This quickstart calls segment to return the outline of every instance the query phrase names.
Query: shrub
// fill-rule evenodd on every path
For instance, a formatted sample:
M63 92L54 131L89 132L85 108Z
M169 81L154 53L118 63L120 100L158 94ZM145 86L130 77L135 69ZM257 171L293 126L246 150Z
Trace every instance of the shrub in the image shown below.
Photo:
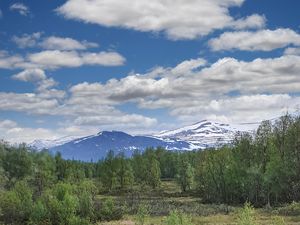
M135 217L136 221L136 225L144 225L145 223L146 218L149 216L149 208L144 204L140 204L137 211L136 218Z
M121 208L117 208L114 200L110 197L106 199L105 199L101 205L100 211L98 213L98 218L103 221L120 220L123 216L123 212Z
M283 218L278 216L274 216L276 217L273 217L272 225L286 225L286 224Z
M255 218L255 211L251 204L247 202L244 206L239 212L238 217L238 225L256 225Z
M299 216L300 214L300 203L294 202L294 201L290 204L285 206L278 209L278 213L282 215L289 216Z
M49 212L45 205L40 201L38 201L34 204L30 218L30 220L29 224L36 225L46 225L50 224Z
M53 187L55 188L46 194L48 195L45 196L50 215L50 217L52 224L56 225L57 224L70 225L73 218L76 214L78 207L78 198L72 192L72 186L68 184L60 183Z
M88 219L84 218L80 218L76 216L73 216L69 218L68 221L68 225L91 225L90 221Z
M22 224L26 223L29 219L31 213L32 207L32 192L25 181L21 181L16 183L12 191L1 192L0 197L0 204L2 216L1 216L4 223L9 224Z
M167 225L193 225L192 220L192 218L188 215L181 212L179 212L176 210L172 211L171 211L168 217L165 219L164 224Z

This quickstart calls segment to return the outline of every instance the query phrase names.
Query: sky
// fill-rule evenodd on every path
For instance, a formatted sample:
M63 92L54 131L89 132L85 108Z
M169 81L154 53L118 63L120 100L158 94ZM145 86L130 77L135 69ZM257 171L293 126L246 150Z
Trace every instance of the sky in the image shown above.
M300 104L300 1L296 0L149 0L59 0L27 1L0 0L0 138L12 142L30 142L36 139L53 139L66 136L82 136L92 134L105 130L118 130L134 134L149 134L190 124L206 119L231 124L257 123L263 120L275 118L287 112L298 112Z

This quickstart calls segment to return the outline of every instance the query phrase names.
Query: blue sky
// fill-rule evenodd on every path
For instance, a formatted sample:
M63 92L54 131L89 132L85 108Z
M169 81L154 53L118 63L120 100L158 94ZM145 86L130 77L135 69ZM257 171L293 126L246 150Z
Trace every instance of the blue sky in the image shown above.
M40 138L55 138L72 135L77 136L90 134L103 130L121 130L131 133L149 133L172 128L206 119L235 124L256 122L278 116L287 111L297 111L300 104L300 26L299 1L289 0L262 1L256 0L198 0L192 1L178 0L174 1L118 0L92 0L11 1L3 0L0 4L0 123L1 138L14 142L29 141Z

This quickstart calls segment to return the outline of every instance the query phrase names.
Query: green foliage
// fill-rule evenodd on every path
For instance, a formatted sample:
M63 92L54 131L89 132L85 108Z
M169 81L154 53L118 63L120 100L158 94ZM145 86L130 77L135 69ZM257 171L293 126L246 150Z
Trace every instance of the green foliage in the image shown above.
M240 225L256 225L257 223L255 221L255 211L253 207L252 207L249 202L245 203L244 207L239 211L238 215L238 219L237 224Z
M121 204L110 199L105 200L98 205L95 196L99 191L114 194L134 193L138 190L148 190L163 194L161 190L161 178L168 179L176 179L183 192L189 191L190 194L196 194L206 202L232 204L240 204L248 201L255 206L274 206L292 203L278 209L278 213L284 215L300 215L300 195L300 117L293 117L286 115L274 122L263 121L255 135L239 134L231 145L203 151L183 152L175 152L167 151L161 148L154 149L150 148L143 152L136 151L131 158L126 158L123 153L115 156L111 150L105 160L94 163L81 162L72 160L64 160L59 153L53 157L46 152L35 152L22 145L16 148L0 141L0 223L11 224L65 225L78 224L88 224L96 221L96 219L109 220L121 218L123 213ZM249 204L240 213L239 221L243 224L253 224L253 209ZM141 208L138 212L142 218L146 218L147 214ZM179 213L172 212L170 218L176 219L180 217ZM161 207L157 207L166 213L171 209L166 209ZM130 207L131 212L135 212L136 208ZM275 223L282 224L278 218Z
M22 224L28 221L31 214L32 208L32 194L31 190L28 186L25 181L20 181L15 184L15 185L13 189L14 190L1 192L0 199L0 204L2 215L2 220L7 224L13 223L14 224Z
M300 214L300 204L299 202L295 202L293 201L292 203L287 205L283 207L278 208L278 210L277 210L279 214L287 216L299 216Z
M187 159L183 158L180 162L178 168L179 166L178 171L179 171L176 177L177 179L178 184L180 185L182 191L184 192L188 190L191 190L194 183L194 169L188 161Z
M32 159L29 155L26 148L24 146L20 146L20 148L18 149L9 149L4 156L3 163L3 168L7 173L7 175L10 181L14 180L13 179L17 180L21 180L32 173Z
M286 225L286 224L283 218L278 216L276 216L272 218L273 222L272 220L272 225Z
M144 225L147 217L149 216L149 211L148 206L144 204L140 204L138 208L137 213L135 217L135 222L136 220L135 224L138 225Z
M46 203L48 207L52 224L57 225L70 225L70 222L72 218L76 216L77 207L79 202L77 197L73 193L73 187L69 184L61 183L57 183L55 187L46 194L45 199Z
M102 203L100 210L100 212L98 212L100 220L105 221L118 220L122 218L123 217L123 213L121 208L117 208L115 202L113 198L109 197L110 198L105 199Z
M176 210L172 211L171 211L168 217L165 219L164 224L167 225L193 225L192 220L192 218L186 214L182 213L183 212L179 212Z
M29 224L32 225L46 225L51 224L50 219L50 217L49 212L47 208L43 203L43 202L39 200L34 204L30 218L30 220Z

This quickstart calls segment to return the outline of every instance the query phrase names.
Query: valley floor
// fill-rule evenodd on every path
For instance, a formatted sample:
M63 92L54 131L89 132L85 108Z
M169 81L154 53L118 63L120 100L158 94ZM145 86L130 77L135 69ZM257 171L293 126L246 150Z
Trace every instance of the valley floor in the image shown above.
M233 214L235 213L227 215L221 214L206 216L193 216L192 218L192 222L196 225L235 225L237 224L236 219L236 214ZM256 220L256 224L259 225L275 225L273 217L275 216L273 214L269 214L258 212L257 213ZM119 221L115 221L98 223L100 225L135 225L135 218L131 216L129 216ZM166 217L159 216L157 217L151 217L147 218L145 225L162 225L165 218ZM283 218L286 225L299 225L300 223L300 217L298 216L284 216Z
M128 193L120 195L116 194L110 195L104 195L98 196L99 202L107 198L113 198L117 202L123 204L126 202L127 213L121 220L106 222L98 222L98 225L136 225L136 213L138 205L143 204L149 206L149 216L146 217L145 225L163 225L169 212L176 210L183 212L191 217L193 225L237 225L238 215L243 206L229 206L222 204L205 204L201 203L201 199L191 195L182 195L179 188L174 181L163 181L162 184L161 189L155 192L145 189L143 191L137 190L133 193ZM254 213L255 223L250 225L293 225L300 224L300 207L297 202L296 211L292 211L292 217L286 209L287 214L281 213L280 208L264 209L255 209Z

